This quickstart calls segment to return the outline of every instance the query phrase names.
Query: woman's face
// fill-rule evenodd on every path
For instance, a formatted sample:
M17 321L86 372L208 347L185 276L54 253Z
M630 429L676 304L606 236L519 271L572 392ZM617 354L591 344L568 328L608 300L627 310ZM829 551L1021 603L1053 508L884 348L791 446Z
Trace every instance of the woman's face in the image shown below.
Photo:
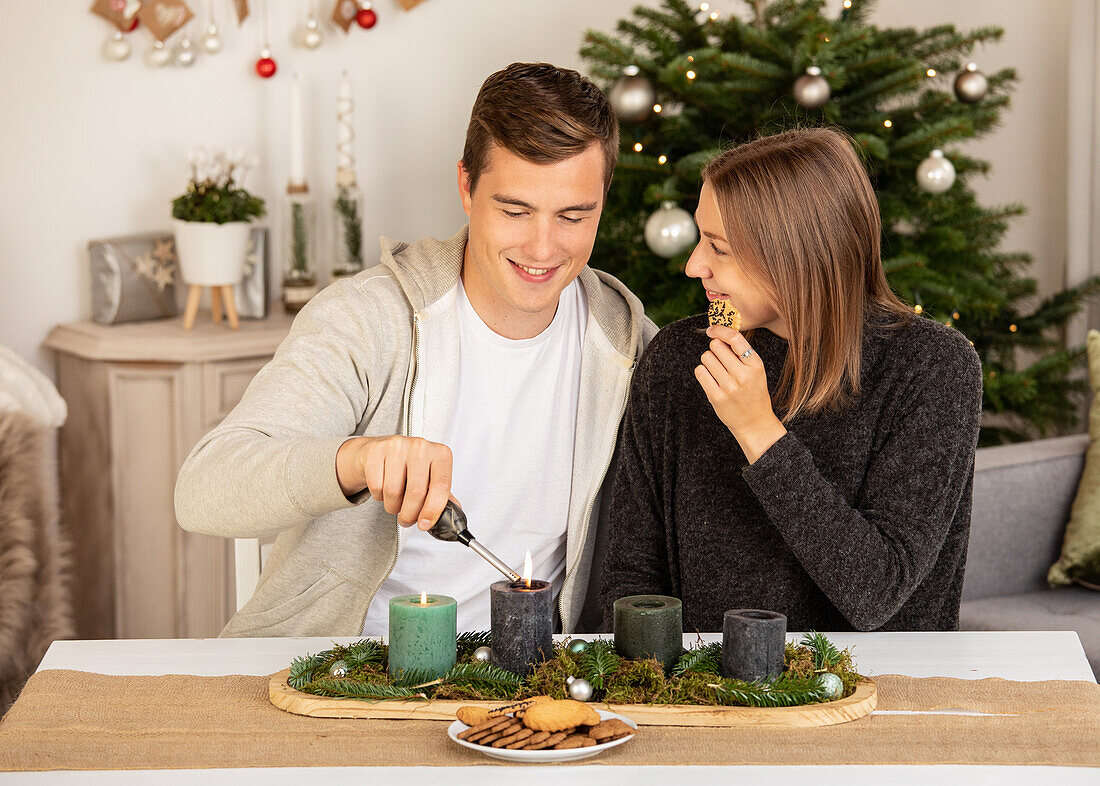
M764 327L782 338L789 338L785 322L770 303L762 288L747 275L739 261L733 256L724 228L714 192L709 183L704 181L695 218L701 234L700 241L687 262L685 272L689 277L698 278L705 289L708 300L727 300L740 311L742 319L741 331Z

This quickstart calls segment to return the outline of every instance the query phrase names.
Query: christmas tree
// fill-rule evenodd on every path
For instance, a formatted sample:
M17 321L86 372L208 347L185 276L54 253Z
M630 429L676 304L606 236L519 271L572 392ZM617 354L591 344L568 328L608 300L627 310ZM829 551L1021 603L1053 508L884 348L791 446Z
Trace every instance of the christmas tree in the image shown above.
M883 264L892 288L921 315L956 327L973 343L984 367L983 445L1022 440L1076 425L1079 399L1088 385L1075 371L1084 359L1084 347L1064 348L1064 325L1100 288L1098 277L1039 301L1035 280L1027 275L1031 255L998 248L1010 220L1024 212L1023 205L982 207L966 181L989 171L989 164L949 148L953 142L985 135L997 125L1017 77L1011 68L986 76L968 61L974 46L1001 38L998 26L962 32L947 24L925 29L881 29L869 23L870 0L845 0L838 17L825 14L825 0L748 0L745 19L717 14L704 3L664 0L660 7L636 7L632 18L618 22L618 36L589 30L581 52L593 77L604 83L622 123L622 149L593 255L594 264L620 277L642 300L658 325L706 310L703 288L682 273L694 238L678 243L651 239L660 257L644 241L646 224L652 215L651 230L686 220L669 202L690 213L696 208L702 165L726 146L799 126L832 124L849 132L875 184L883 225Z

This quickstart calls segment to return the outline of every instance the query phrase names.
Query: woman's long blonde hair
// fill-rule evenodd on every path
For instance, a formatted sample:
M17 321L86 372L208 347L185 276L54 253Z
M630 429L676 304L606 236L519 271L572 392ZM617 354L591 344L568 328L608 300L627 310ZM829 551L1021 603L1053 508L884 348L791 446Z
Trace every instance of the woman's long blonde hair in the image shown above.
M848 136L833 128L804 128L764 137L725 151L708 164L702 175L714 191L725 231L734 255L751 278L758 282L789 329L789 348L773 404L785 423L800 413L811 414L843 407L859 394L863 336L869 319L886 328L901 326L915 315L893 292L887 283L880 257L881 222L874 190Z

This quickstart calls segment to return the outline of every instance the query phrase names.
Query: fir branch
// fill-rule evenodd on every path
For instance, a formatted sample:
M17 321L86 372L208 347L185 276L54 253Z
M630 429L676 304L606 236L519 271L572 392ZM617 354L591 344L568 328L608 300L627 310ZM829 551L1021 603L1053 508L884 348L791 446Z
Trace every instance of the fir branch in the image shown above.
M323 677L315 680L304 686L302 690L317 695L335 698L382 699L426 699L425 695L407 687L378 682L367 682L346 678Z
M291 201L292 225L291 229L292 237L292 249L293 269L301 276L308 272L308 260L307 255L308 233L305 219L304 206L299 202Z
M605 641L595 641L590 643L582 655L581 664L585 677L595 690L602 690L608 677L618 669L622 658L615 652L613 643Z
M815 669L830 669L839 664L841 653L826 636L818 632L810 631L800 640L800 645L809 649L813 655Z
M307 655L303 657L297 657L292 660L290 667L290 671L287 682L290 687L301 691L302 686L313 680L317 671L325 664L325 658L320 655Z
M724 705L741 705L755 707L779 707L803 705L822 701L827 697L824 687L816 677L781 677L772 681L745 682L734 680L725 680L718 684L712 685L717 703Z
M711 643L702 645L687 651L681 656L673 667L672 674L676 676L681 676L688 672L696 672L721 674L722 643Z
M460 633L457 638L457 654L459 660L463 660L472 655L473 651L483 646L491 646L491 631L474 631Z
M452 667L444 677L444 681L451 685L468 686L483 688L516 688L523 684L523 678L511 672L490 664L489 663L459 663Z

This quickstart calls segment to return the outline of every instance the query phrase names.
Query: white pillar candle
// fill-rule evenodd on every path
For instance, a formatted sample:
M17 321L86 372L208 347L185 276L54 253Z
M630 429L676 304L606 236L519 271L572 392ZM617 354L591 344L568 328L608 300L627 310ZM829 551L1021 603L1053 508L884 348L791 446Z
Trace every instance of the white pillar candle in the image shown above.
M288 181L291 186L302 186L306 184L304 165L304 140L302 98L300 81L297 72L292 77L291 81L290 112L290 160Z

